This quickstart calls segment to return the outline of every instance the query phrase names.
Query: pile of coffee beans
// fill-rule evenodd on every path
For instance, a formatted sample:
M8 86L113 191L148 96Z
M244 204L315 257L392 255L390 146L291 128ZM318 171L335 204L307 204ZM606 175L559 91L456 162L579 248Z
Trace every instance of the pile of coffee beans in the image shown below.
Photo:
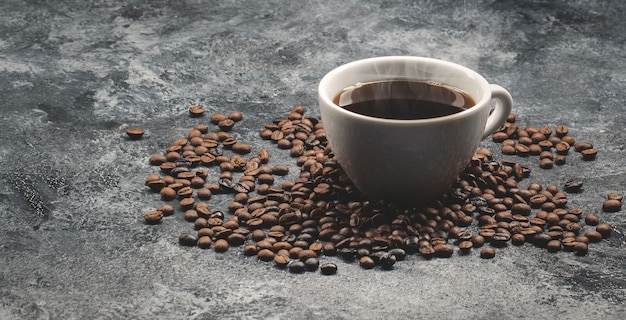
M576 152L580 153L583 160L590 161L595 159L598 152L591 143L581 141L577 142L569 133L569 128L565 125L558 125L553 128L546 126L537 127L530 125L520 129L516 123L516 116L512 113L508 118L504 125L499 128L492 136L493 141L501 144L501 152L506 155L515 155L523 157L532 156L539 156L539 168L548 169L552 168L554 164L558 165L562 165L566 163L567 156L573 147Z
M393 269L395 263L412 254L428 259L470 254L474 250L480 250L479 257L487 259L495 257L498 250L509 245L520 246L527 243L551 252L567 251L586 256L589 244L610 237L611 227L599 221L598 217L579 208L568 208L568 193L557 186L532 183L523 188L519 182L529 177L531 169L519 163L506 160L496 162L487 148L478 149L465 170L448 192L432 202L410 208L393 202L371 201L356 189L341 167L327 142L323 125L318 118L305 115L305 108L297 104L285 117L273 120L260 129L260 137L274 145L255 151L247 144L236 139L229 133L244 116L236 110L227 115L217 113L210 116L210 124L196 124L185 137L176 139L161 153L150 156L149 161L160 172L149 174L144 181L146 185L165 202L154 210L144 213L146 224L158 224L167 216L180 212L192 225L189 231L179 235L179 244L223 252L235 247L244 253L294 273L320 270L325 275L337 273L337 264L319 261L326 256L337 256L348 262L358 263L364 269ZM535 131L529 128L504 131L508 138L518 139L517 145L529 146L545 141L555 144L573 142L567 136L567 129L560 125L553 137L545 128ZM290 172L289 165L272 163L270 149L287 152L293 159L300 172ZM230 194L232 199L225 208L214 208L208 203L215 194ZM582 181L569 181L566 188L570 190L580 190ZM195 105L190 116L201 117L200 108ZM512 115L505 127L515 127ZM527 145L521 142L526 135L532 142ZM540 131L544 138L530 138ZM616 204L608 204L612 211Z

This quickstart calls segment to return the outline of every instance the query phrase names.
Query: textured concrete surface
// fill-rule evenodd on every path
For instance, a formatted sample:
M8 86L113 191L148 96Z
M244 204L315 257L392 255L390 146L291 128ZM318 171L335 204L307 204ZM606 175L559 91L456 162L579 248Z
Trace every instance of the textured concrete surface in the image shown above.
M626 287L625 211L604 214L599 207L608 192L626 193L626 117L623 109L626 102L626 3L622 1L235 1L30 1L6 0L0 1L0 256L0 319L418 319L624 319ZM142 186L144 177L155 170L146 161L198 122L187 115L190 104L202 103L210 113L243 110L246 119L232 134L257 148L273 146L257 137L259 128L273 118L283 116L295 104L303 104L316 116L316 84L328 70L351 60L382 55L415 55L445 59L474 68L492 82L508 88L515 99L514 111L522 124L545 125L567 124L575 138L593 143L601 152L593 163L570 155L567 165L543 171L532 158L515 158L533 168L530 181L560 185L575 176L584 179L584 192L570 195L570 206L593 212L614 226L612 238L593 245L585 258L565 252L553 254L529 245L499 249L495 260L481 260L476 253L429 261L414 255L396 265L393 271L363 270L356 264L329 258L339 264L338 275L327 277L314 272L296 276L233 250L223 253L178 246L178 234L191 228L178 214L153 227L143 223L142 213L157 206L161 201ZM139 141L127 141L123 130L131 125L144 128L147 134ZM274 147L275 163L293 161ZM210 205L223 208L229 198L215 198ZM485 140L482 145L496 151L497 145Z

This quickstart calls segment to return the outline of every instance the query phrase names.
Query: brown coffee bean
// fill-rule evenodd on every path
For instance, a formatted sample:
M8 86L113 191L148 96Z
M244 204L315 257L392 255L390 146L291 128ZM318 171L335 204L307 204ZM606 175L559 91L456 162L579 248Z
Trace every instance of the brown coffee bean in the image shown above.
M507 132L495 132L492 136L492 140L495 142L500 143L509 138L509 136L505 133Z
M176 197L176 192L173 188L169 187L163 187L160 191L161 199L165 201L169 201L175 199Z
M594 230L590 230L590 231L585 232L584 235L587 239L588 238L590 243L600 242L603 238L602 234L599 232Z
M485 238L483 236L479 235L476 235L472 236L471 240L475 248L481 247L483 246L485 242Z
M617 212L621 210L622 203L620 200L614 199L608 199L603 202L602 206L602 210L606 212Z
M173 206L169 204L162 204L158 206L156 210L162 212L163 216L168 216L173 214L175 210Z
M540 160L540 168L545 169L550 169L553 167L554 163L554 161L550 159L546 158Z
M233 111L228 114L228 118L234 121L235 122L241 121L243 119L243 115L242 112L238 111Z
M156 224L160 223L163 217L163 212L158 210L153 210L155 211L149 211L143 214L144 219L147 224Z
M596 226L596 232L600 233L604 239L609 238L611 234L612 229L610 225L606 223L601 223Z
M583 150L592 149L593 147L593 145L587 142L577 142L574 144L574 148L576 152L582 152Z
M227 118L224 114L219 113L215 113L211 115L210 120L211 123L216 125L221 121Z
M291 260L289 256L287 255L281 254L277 254L273 256L273 260L276 266L277 266L280 268L286 268Z
M450 257L454 253L454 249L451 245L445 244L439 244L434 246L435 254L438 257L442 258L446 258Z
M552 240L547 243L546 247L549 252L554 253L559 251L562 249L562 245L560 240Z
M614 200L623 201L623 194L617 193L609 193L607 196L607 200Z
M486 247L480 250L480 257L484 259L490 259L495 257L496 253L495 249L490 247Z
M576 253L576 255L580 256L584 256L587 255L588 251L588 244L584 242L576 242L575 246L574 244L574 249Z
M524 244L525 242L525 237L523 234L517 233L518 234L513 234L511 237L511 243L516 246L520 246Z
M272 169L273 174L280 176L284 176L288 174L289 173L289 169L287 166L278 164L279 165L275 165Z
M598 151L598 150L594 148L590 148L592 149L586 149L581 151L582 159L586 161L596 160L595 159L597 155Z
M258 251L258 249L256 245L252 243L247 243L249 244L244 245L243 251L246 256L253 256L257 255Z
M250 146L244 143L239 143L239 142L232 145L232 151L239 154L247 154L251 152L251 150Z
M315 251L308 249L304 249L298 253L298 259L301 259L299 260L304 261L309 258L317 258L317 254Z
M199 248L204 249L210 248L213 243L211 237L207 236L200 236L198 239L197 244Z
M558 137L562 137L567 135L569 131L568 127L565 125L560 124L562 125L557 125L555 128L555 135Z
M565 155L569 152L570 146L570 144L564 141L558 142L555 146L556 153L561 155Z
M226 118L221 120L220 120L217 125L223 132L227 132L231 131L234 126L235 122L233 120Z
M193 105L189 107L189 112L190 116L194 117L198 117L203 115L205 110L204 111L204 107L200 105Z
M359 259L359 264L362 268L367 269L371 269L375 267L375 261L369 256L364 256Z
M142 128L127 128L125 131L127 135L130 140L138 140L142 138L145 132Z
M567 159L565 155L557 155L556 157L555 155L554 163L557 165L564 165L566 163L566 159Z
M262 249L258 251L257 256L260 260L265 261L271 261L274 259L275 255L273 251L268 249Z
M229 246L229 244L227 240L223 239L219 239L214 242L213 247L216 252L224 252L228 250Z

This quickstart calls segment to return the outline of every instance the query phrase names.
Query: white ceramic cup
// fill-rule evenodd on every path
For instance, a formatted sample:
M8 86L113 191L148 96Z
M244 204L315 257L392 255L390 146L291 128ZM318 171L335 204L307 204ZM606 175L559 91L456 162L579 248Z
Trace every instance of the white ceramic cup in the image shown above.
M504 123L512 108L512 98L508 91L500 86L488 83L485 78L473 70L450 62L429 58L405 56L387 56L354 61L328 72L319 83L318 94L321 117L328 141L341 166L357 188L373 200L385 200L416 203L432 199L446 192L466 167L479 146L480 141L494 132ZM333 103L333 99L344 89L355 84L386 80L410 80L434 82L457 88L469 94L476 103L473 107L450 115L429 119L399 120L370 117L349 111Z

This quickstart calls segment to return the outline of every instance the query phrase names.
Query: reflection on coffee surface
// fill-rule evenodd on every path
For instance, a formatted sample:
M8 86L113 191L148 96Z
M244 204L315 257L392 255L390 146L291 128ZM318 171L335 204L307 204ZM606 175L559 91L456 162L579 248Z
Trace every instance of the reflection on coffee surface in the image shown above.
M390 81L379 81L359 84L346 88L335 97L333 102L344 109L367 116L389 119L408 120L436 118L453 114L467 109L475 105L474 100L466 93L456 88L428 82L400 80L392 80Z

